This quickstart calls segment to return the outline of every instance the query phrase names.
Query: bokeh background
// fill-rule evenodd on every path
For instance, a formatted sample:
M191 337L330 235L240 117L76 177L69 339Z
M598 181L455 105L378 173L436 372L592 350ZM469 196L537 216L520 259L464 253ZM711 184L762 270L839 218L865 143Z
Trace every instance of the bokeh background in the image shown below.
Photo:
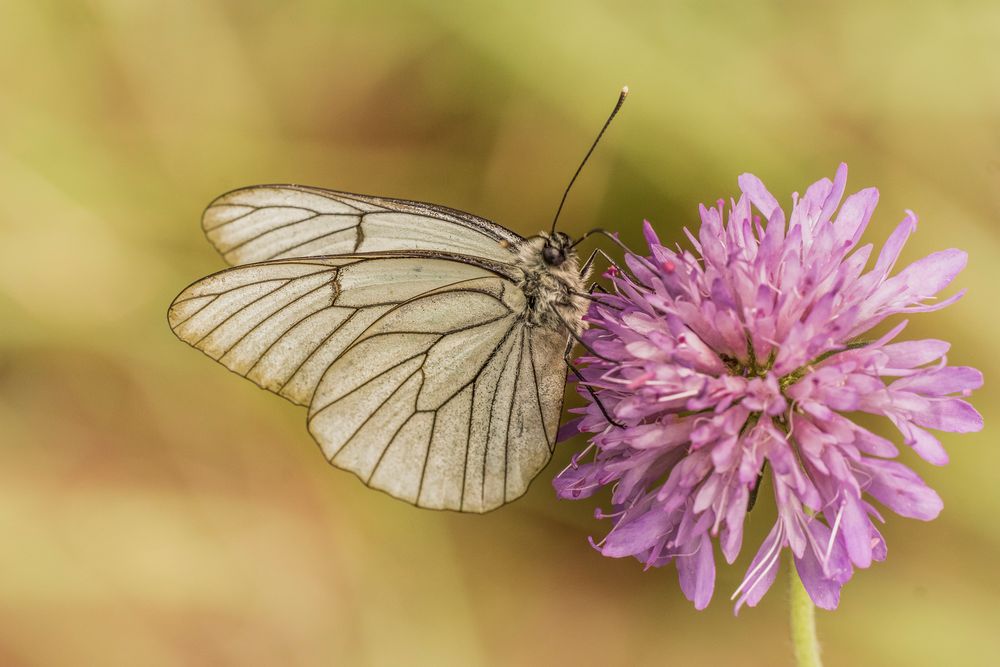
M562 219L568 232L609 225L635 241L644 216L668 239L696 220L697 204L735 193L737 174L752 169L784 200L847 160L850 191L877 184L883 195L867 240L881 241L909 207L922 217L905 259L954 245L970 250L970 266L956 283L971 293L947 312L914 317L907 335L952 339L951 362L982 367L988 384L974 399L990 425L997 422L1000 261L1000 3L898 3L509 2L487 4L409 0L394 3L242 0L3 0L0 17L0 665L789 664L786 585L780 580L761 605L734 618L727 600L772 519L766 500L752 513L744 558L720 571L713 606L699 613L680 595L672 568L643 573L637 561L602 559L585 540L607 526L592 520L593 503L557 502L548 483L577 443L565 445L524 499L484 517L420 511L364 488L353 476L328 467L304 428L304 411L241 380L173 338L165 322L166 306L183 285L222 266L197 224L205 203L231 187L262 182L295 182L432 201L479 213L527 235L547 224L565 184L624 83L634 92L573 192ZM931 525L892 517L887 525L890 559L854 577L836 613L819 613L828 665L996 665L1000 600L1000 452L990 427L981 434L943 437L953 462L940 470L904 455L945 497L946 511Z

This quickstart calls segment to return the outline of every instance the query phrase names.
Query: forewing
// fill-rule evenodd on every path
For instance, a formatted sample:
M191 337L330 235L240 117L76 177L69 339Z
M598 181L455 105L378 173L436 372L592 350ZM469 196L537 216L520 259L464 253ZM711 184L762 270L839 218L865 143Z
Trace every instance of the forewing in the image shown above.
M292 185L264 185L240 189L224 194L211 203L204 213L202 223L207 237L229 264L236 265L278 259L373 252L423 250L475 256L507 264L513 257L508 247L522 240L518 235L485 219L456 210L420 202L374 197Z
M495 276L490 270L472 264L433 258L397 256L342 256L273 261L236 267L208 276L185 289L171 304L168 314L169 325L177 336L256 384L301 405L308 405L321 378L334 361L361 333L395 306L427 291Z
M523 309L523 294L507 280L496 276L419 295L384 314L335 361L318 385L310 408L309 429L332 464L355 473L367 484L421 507L477 512L486 512L520 496L549 459L554 445L565 380L564 350L567 338L551 330L527 326L519 316Z

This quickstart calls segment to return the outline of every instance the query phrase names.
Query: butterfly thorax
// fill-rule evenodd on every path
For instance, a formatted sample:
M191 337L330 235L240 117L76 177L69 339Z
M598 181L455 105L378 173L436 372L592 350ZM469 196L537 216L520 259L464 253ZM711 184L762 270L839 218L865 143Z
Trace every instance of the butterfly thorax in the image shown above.
M577 337L586 326L582 319L588 308L588 300L581 295L586 293L585 282L587 275L580 272L579 259L568 236L559 231L550 235L543 232L539 236L526 240L516 248L517 258L515 264L524 274L517 284L524 294L526 302L524 316L530 324L560 330L569 327Z

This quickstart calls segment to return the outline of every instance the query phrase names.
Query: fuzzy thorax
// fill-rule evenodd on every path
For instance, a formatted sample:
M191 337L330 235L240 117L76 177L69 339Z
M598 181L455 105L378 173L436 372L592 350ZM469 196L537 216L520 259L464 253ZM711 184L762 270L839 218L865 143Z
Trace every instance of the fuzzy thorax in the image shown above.
M586 327L583 317L588 307L588 300L581 295L586 293L585 281L588 275L580 273L579 259L568 236L560 232L550 235L543 232L538 236L525 240L516 249L516 266L524 273L518 284L526 298L525 317L531 324L561 330L568 327L573 335L579 336Z

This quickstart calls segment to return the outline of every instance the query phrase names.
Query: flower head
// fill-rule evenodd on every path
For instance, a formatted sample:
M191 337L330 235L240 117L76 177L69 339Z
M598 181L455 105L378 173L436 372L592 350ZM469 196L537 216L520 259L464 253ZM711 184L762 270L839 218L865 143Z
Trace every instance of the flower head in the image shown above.
M973 368L947 366L948 343L938 340L896 341L906 321L879 336L867 333L890 315L938 310L961 298L933 299L966 265L966 253L953 249L934 253L891 275L901 250L917 221L909 211L866 272L873 245L857 246L878 200L877 189L865 189L843 199L847 170L842 164L833 181L822 179L794 198L789 218L758 178L746 173L739 178L741 197L727 207L702 208L698 237L687 233L694 251L664 248L647 221L644 228L651 255L625 257L630 272L612 275L615 292L600 298L589 311L581 395L589 399L583 415L568 430L593 434L588 447L553 481L561 498L582 498L610 484L613 511L599 514L615 523L596 548L609 557L635 556L649 567L675 563L683 592L700 610L712 597L715 575L714 541L729 564L740 554L744 522L764 474L769 474L778 516L734 595L737 607L756 604L773 583L784 548L790 549L800 577L815 604L828 609L837 607L841 588L854 571L886 557L886 545L874 522L883 521L875 502L904 517L931 520L942 510L942 499L896 457L897 445L851 420L851 412L886 416L900 432L902 442L931 464L946 464L947 454L931 431L969 432L981 429L982 417L962 398L981 385L983 376Z

